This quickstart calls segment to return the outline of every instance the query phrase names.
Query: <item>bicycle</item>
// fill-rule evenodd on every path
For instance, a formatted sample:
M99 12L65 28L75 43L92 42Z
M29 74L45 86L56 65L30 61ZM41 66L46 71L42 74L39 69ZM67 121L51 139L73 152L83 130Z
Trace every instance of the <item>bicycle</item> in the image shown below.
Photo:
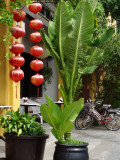
M101 102L100 101L96 102L88 101L84 106L83 110L82 110L77 118L76 117L75 123L75 127L80 130L81 129L87 129L91 127L93 123L94 119L95 118L98 122L100 124L104 124L106 128L112 131L115 131L119 129L120 127L120 114L117 109L110 109L111 105L109 105L105 104L101 106ZM94 108L96 107L100 107L102 112L102 114L101 114Z

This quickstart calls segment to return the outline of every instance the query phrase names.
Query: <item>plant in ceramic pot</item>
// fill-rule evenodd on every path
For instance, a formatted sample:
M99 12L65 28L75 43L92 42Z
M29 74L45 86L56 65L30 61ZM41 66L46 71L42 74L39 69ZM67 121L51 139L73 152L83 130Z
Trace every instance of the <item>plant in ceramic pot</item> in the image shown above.
M33 117L29 114L24 114L26 113L20 114L19 110L18 109L15 113L12 109L11 111L7 111L7 113L0 116L0 125L3 129L4 128L5 133L4 136L5 136L6 156L7 160L43 160L43 157L46 140L48 137L43 128L39 123L35 121L35 117Z
M90 159L88 157L87 144L84 143L80 144L80 142L71 141L69 134L74 126L73 123L76 118L83 107L84 101L82 97L80 100L74 102L73 98L78 84L80 79L83 74L87 74L91 73L96 69L98 64L100 63L103 56L103 50L100 49L101 45L110 38L114 31L110 28L102 35L97 39L93 41L94 25L94 18L93 14L98 0L91 0L90 3L84 0L81 0L78 4L74 10L69 2L60 1L58 4L54 20L49 22L48 33L48 37L45 33L43 29L40 32L44 43L47 48L49 53L55 60L57 69L62 81L63 85L58 86L64 102L64 109L62 110L55 104L50 97L46 96L47 102L48 102L48 106L44 104L41 107L41 113L45 121L49 123L52 127L52 131L53 135L57 138L59 143L57 143L54 155L54 160L72 160L70 159L78 160L82 159L86 160ZM71 145L75 143L74 142L78 145Z

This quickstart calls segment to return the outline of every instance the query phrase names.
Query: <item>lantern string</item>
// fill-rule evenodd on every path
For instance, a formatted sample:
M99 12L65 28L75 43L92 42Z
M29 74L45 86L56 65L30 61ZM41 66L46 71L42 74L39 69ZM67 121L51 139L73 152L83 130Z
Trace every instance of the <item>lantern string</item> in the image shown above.
M39 99L39 87L38 85L37 92L37 99Z

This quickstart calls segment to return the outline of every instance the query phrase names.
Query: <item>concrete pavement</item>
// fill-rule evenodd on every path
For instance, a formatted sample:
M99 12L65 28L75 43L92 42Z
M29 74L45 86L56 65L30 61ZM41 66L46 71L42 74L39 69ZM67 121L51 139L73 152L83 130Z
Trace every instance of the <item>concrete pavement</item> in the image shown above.
M111 131L107 130L104 126L96 126L98 127L93 127L87 130L78 130L74 128L72 132L72 137L89 143L88 149L89 153L89 160L120 160L120 130L116 131ZM53 160L53 156L55 145L54 143L56 140L50 132L51 128L47 123L43 123L45 124L43 125L46 131L49 135L49 139L47 141L46 147L45 149L44 160ZM4 142L0 140L0 157L5 157Z

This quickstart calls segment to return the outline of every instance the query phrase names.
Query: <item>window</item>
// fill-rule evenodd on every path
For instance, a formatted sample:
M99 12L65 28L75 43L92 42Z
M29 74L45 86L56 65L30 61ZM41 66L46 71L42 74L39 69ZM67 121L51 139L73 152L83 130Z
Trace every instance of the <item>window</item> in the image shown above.
M43 15L45 15L45 8L46 7L42 6L42 9L40 13Z
M30 55L31 54L25 53L23 51L22 55L25 59L25 63L21 68L24 72L24 77L21 81L21 97L30 97L28 98L33 97L37 97L37 91L38 87L32 84L30 80L32 75L36 74L36 72L30 68L30 62L35 59L35 57ZM38 96L42 97L42 85L40 85L39 88L39 93L40 95ZM41 70L37 72L40 74L42 74L42 70Z
M46 11L46 18L48 18L49 20L50 16L50 12L47 8Z

